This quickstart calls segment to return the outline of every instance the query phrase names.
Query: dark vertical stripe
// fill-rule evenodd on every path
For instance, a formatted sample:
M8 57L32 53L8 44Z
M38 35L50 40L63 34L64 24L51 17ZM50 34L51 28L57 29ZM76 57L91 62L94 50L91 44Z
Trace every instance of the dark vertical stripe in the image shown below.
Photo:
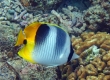
M40 52L38 53L42 53L42 46L44 46L44 44L49 34L49 30L50 30L49 26L46 24L41 24L38 29L35 36L35 45L36 43L35 48L39 49ZM40 57L44 57L46 55L42 54L39 54ZM43 50L45 50L44 47Z
M70 54L69 54L67 62L69 62L71 60L74 53L74 51L72 47L72 45L70 45Z
M55 51L55 55L54 59L58 57L61 53L64 47L66 40L66 32L60 28L56 27L57 32L56 35L57 33L56 40Z
M44 42L47 37L49 33L50 28L49 27L48 25L44 24L42 24L39 28L37 32L36 33L35 40L35 44L37 41L37 45L39 45L43 43L43 40Z

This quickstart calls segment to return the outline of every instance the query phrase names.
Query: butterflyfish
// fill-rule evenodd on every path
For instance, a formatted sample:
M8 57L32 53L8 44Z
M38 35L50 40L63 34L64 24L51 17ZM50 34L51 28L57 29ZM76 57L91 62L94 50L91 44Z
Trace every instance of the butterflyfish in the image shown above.
M41 22L35 22L33 23L32 23L26 27L25 26L24 30L20 30L15 46L19 46L23 44L24 44L20 50L18 51L18 55L22 57L24 59L32 63L36 63L49 67L59 66L60 65L65 64L65 63L70 61L79 57L74 51L72 47L71 42L69 35L65 30L58 26L54 24L45 23Z

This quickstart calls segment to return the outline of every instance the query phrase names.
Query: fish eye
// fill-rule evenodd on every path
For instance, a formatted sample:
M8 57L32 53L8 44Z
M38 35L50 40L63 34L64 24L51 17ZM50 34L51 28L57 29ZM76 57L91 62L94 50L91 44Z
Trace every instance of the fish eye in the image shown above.
M23 44L27 44L27 40L25 38L23 41Z

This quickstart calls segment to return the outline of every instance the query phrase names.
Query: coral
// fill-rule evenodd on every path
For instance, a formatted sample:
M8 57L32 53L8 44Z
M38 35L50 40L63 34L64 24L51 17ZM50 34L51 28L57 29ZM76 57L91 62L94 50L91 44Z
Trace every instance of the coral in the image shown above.
M58 71L57 72L58 74L57 75L59 76L60 75L60 77L57 77L62 80L66 80L67 78L68 80L72 80L72 79L76 80L77 77L76 77L76 74L74 73L72 75L71 73L74 71L75 68L77 67L76 65L77 65L78 62L77 62L77 60L74 60L72 62L65 64L59 67L59 68L57 69ZM76 67L75 66L76 66ZM61 74L60 73L61 73ZM62 75L61 75L62 74ZM70 74L71 74L71 75ZM68 77L67 77L68 76ZM72 79L71 78L72 78Z
M90 61L92 62L85 64L87 65L80 64L79 67L78 67L72 72L68 75L66 75L67 74L65 71L65 79L66 78L69 80L73 80L71 79L76 80L95 80L93 79L100 80L109 80L110 78L108 75L110 75L110 66L105 64L107 64L107 62L105 62L102 60L101 59L103 56L99 57L96 57L92 60L94 61Z
M72 74L73 69L72 71L72 66L68 65L66 67L62 66L60 66L61 74L65 74L61 76L63 80L65 80L66 77L70 75L71 72Z
M23 5L23 6L27 7L27 10L29 11L33 11L37 12L35 11L40 10L44 12L47 12L53 9L57 9L58 8L60 3L62 3L63 0L20 0Z
M70 6L66 7L68 8L62 8L62 10L63 12L60 11L58 12L54 10L51 11L51 13L45 13L47 14L42 13L38 14L37 12L37 15L33 16L34 17L30 19L32 20L28 19L31 21L26 20L28 21L24 21L20 24L30 24L30 23L38 21L39 22L46 22L56 24L60 26L69 32L69 33L77 35L81 34L81 32L85 30L86 25L83 19L83 15L79 10L77 13L78 8L77 11L74 7Z
M110 75L105 75L107 76L104 76L103 80L109 80L110 79Z
M77 72L78 77L79 75L79 79L85 78L86 76L86 71L84 67L85 66L80 66L79 70Z
M25 11L25 9L19 1L20 0L14 0L16 1L10 0L12 1L8 0L5 0L1 1L2 5L1 3L0 12L1 12L0 15L1 15L0 20L1 21L0 24L4 23L6 24L2 24L6 26L12 26L11 25L13 26L17 27L20 26L22 25L19 25L22 21L23 24L22 23L23 27L25 25L27 25L26 22L29 22L33 17L32 13L28 13L26 9ZM23 21L25 21L25 23L24 25ZM12 24L10 25L10 22Z
M96 67L98 71L102 71L105 67L106 66L105 62L100 59L100 57L96 58L90 63L92 64Z
M108 66L104 68L103 73L107 75L110 74L110 66L106 65Z
M72 40L72 45L75 51L80 57L78 60L75 60L62 66L60 66L61 75L62 79L75 80L83 80L88 79L86 80L95 79L104 80L110 79L109 77L110 73L110 60L109 55L110 51L110 35L105 32L101 33L101 32L96 33L96 34L92 32L88 33L84 32L85 33L81 33L85 30L86 24L83 18L83 16L87 22L86 18L90 17L85 14L88 17L84 17L82 12L77 9L76 7L68 6L66 8L62 8L62 10L56 10L61 2L63 0L43 0L45 1L39 0L1 0L0 3L0 65L5 63L2 61L6 61L6 65L0 66L0 71L2 67L3 69L2 71L3 71L7 70L7 66L12 67L10 71L9 67L7 72L1 72L0 76L3 75L1 80L5 78L9 78L10 75L15 78L15 77L19 78L19 74L22 80L35 80L33 79L42 80L55 80L57 77L56 72L56 68L48 68L48 69L43 66L36 64L31 64L25 61L16 54L19 48L19 47L15 49L14 47L13 47L15 43L16 37L20 29L20 27L23 28L29 24L36 21L41 22L45 22L49 23L56 24L66 29L67 29L70 34L78 35L81 34L81 36L79 37L73 37ZM105 0L104 4L99 5L95 6L96 3L92 3L93 7L93 9L98 9L102 10L105 9L108 11L102 12L94 11L96 15L94 16L102 19L101 21L103 22L103 17L106 22L109 27L109 21L108 23L109 17L108 12L110 12L109 9L109 5L108 5ZM47 11L51 10L52 10L51 13ZM6 77L7 73L11 74L7 76ZM99 14L100 15L102 16L100 18ZM100 24L100 20L98 20L99 22ZM90 26L94 26L94 23L93 25ZM51 9L55 9L55 10L53 10ZM90 14L88 15L93 15L91 14ZM97 8L94 7L99 7ZM90 13L92 12L91 10ZM107 13L106 15L104 14Z
M107 66L110 66L110 59L107 63Z
M88 28L94 31L100 30L101 31L105 31L103 30L108 31L110 30L109 26L110 28L110 13L109 15L110 11L110 4L109 6L110 1L108 0L90 0L92 1L92 5L93 6L89 7L90 8L85 11L84 19L87 23L88 24Z
M42 80L46 79L44 80L55 80L57 77L56 73L54 68L49 68L49 69L44 67L40 65L38 65L30 64L22 59L23 58L18 57L17 53L19 49L19 47L14 47L15 41L16 43L17 36L19 32L19 30L23 27L28 25L31 21L31 20L35 19L37 21L41 21L53 23L57 23L57 18L53 15L49 13L45 14L41 14L33 15L33 12L28 12L25 8L19 1L20 0L1 0L0 2L0 63L1 65L2 63L6 62L15 69L17 73L19 73L20 76L22 80L30 80L35 79ZM7 77L11 76L11 72L12 74L13 72L12 77L13 78L14 74L13 71L9 71L8 69L8 72L4 72L3 74L6 74L6 75L3 75L7 78ZM0 79L1 80L8 80L8 79L4 79L4 77L3 77L1 78ZM14 80L18 80L19 79L12 79ZM8 73L9 76L6 76ZM1 77L2 74L1 73L0 76ZM5 62L1 62L1 61L3 61ZM6 65L3 66L6 67ZM16 78L16 75L15 76Z
M76 80L76 74L72 72L68 77L67 80Z
M77 8L70 6L69 6L66 8L62 8L62 11L64 12L58 11L60 12L57 12L54 10L51 11L51 13L38 12L34 13L36 14L32 13L36 11L30 11L30 12L26 9L21 4L18 0L14 1L16 2L12 1L11 0L10 5L12 6L10 9L9 5L3 8L3 9L4 10L0 9L1 10L1 14L2 16L0 17L1 23L2 21L6 22L7 25L9 21L10 22L16 24L17 24L17 26L18 26L22 28L25 26L26 26L31 23L36 21L43 22L53 23L63 27L66 30L72 34L78 35L85 30L86 25L83 19L83 15ZM38 11L43 11L41 10L35 10ZM25 0L20 0L23 1L27 1ZM15 3L17 4L15 5L14 3ZM19 23L21 25L18 25ZM3 4L5 4L4 2ZM32 10L31 8L30 10ZM15 27L16 25L14 25Z
M82 53L80 55L81 58L85 58L84 62L86 63L91 61L92 60L97 56L99 55L99 53L100 49L96 48L98 47L94 45L92 46L87 49ZM81 60L80 58L81 63L83 64Z
M96 34L93 32L88 32L90 33L85 32L80 35L82 36L77 38L73 37L72 39L72 43L73 41L72 45L75 51L78 55L80 55L81 58L78 60L80 60L80 64L85 64L91 61L97 56L103 55L107 53L104 51L108 50L107 51L109 50L109 46L110 34L108 34L105 32L97 32ZM107 57L106 58L107 60Z
M110 50L110 45L109 47L110 43L110 40L108 39L107 41L106 39L100 47L106 50Z
M96 32L98 33L90 32L85 32L80 35L82 36L76 37L72 37L72 44L75 51L80 57L81 58L77 59L75 63L72 60L70 64L63 65L60 70L63 71L67 66L72 67L72 72L68 74L66 73L71 72L66 70L65 69L65 73L62 73L62 79L65 74L65 79L72 80L72 79L75 80L95 80L93 79L100 80L108 80L110 79L109 74L110 76L110 49L108 48L109 46L110 34L109 34L105 32ZM102 45L106 45L104 46L102 48ZM107 43L106 41L108 41L108 45Z
M68 72L67 73L68 76L72 71L72 67L70 65L66 65L68 66L64 67L63 72L62 73Z
M108 46L109 48L109 45L107 45L109 42L110 38L110 34L108 34L105 32L97 32L96 34L93 32L88 32L90 33L85 32L80 35L82 36L77 38L73 37L72 40L73 44L72 42L73 48L74 48L76 53L80 55L80 54L88 48L92 46L93 45L94 45L98 47L102 48L106 50L109 50ZM76 41L78 40L81 42Z
M108 51L108 53L103 56L102 60L107 62L108 61L110 60L110 51Z
M97 73L97 68L95 68L95 66L91 64L87 64L89 65L85 66L85 68L87 75L92 75L90 76L94 75L97 75L98 71Z
M60 23L64 24L62 25L65 26L68 30L68 32L73 34L77 34L77 35L82 33L85 29L86 25L83 19L83 14L79 11L78 10L76 7L69 6L66 8L62 8L62 10L64 13L64 14L56 12L57 11L53 10L50 12L53 14L59 19Z

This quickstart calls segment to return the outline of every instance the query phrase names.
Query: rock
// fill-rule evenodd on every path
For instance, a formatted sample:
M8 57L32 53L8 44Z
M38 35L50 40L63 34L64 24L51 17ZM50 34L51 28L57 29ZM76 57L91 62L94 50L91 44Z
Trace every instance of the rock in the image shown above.
M20 13L21 11L20 7L18 5L15 9L15 11Z
M21 80L19 75L13 67L6 62L0 62L0 80Z

